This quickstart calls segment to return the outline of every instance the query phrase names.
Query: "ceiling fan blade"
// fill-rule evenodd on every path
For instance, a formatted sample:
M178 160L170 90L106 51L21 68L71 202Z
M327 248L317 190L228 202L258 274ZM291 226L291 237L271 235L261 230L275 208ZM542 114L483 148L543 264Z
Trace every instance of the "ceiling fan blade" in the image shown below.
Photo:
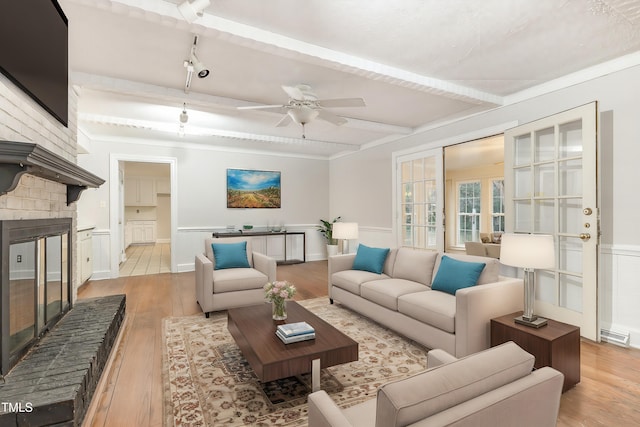
M363 98L342 98L338 99L325 99L316 101L319 106L327 108L346 107L364 107L366 106L365 102Z
M333 124L337 126L343 125L343 124L347 123L347 120L332 113L326 110L317 110L318 112L317 118L324 120Z
M293 86L288 86L282 85L282 89L287 93L290 98L298 100L304 100L305 96L301 90L297 87Z
M290 124L292 121L291 116L290 118L289 114L285 114L276 125L276 127L284 127Z
M288 107L286 105L278 104L276 105L263 105L249 106L245 106L235 107L239 110L244 110L261 109L282 108Z

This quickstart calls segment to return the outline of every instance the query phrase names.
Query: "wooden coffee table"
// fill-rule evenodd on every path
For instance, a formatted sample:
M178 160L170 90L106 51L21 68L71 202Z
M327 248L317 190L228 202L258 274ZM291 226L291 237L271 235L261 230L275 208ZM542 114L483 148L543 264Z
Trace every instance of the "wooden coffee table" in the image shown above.
M358 343L341 332L294 301L288 301L287 306L287 321L275 321L271 319L272 311L271 305L267 303L228 310L228 329L248 362L260 380L266 382L310 372L312 373L312 390L317 391L320 387L320 369L358 360ZM275 335L277 324L299 322L303 320L315 328L316 338L312 340L289 344L285 344Z

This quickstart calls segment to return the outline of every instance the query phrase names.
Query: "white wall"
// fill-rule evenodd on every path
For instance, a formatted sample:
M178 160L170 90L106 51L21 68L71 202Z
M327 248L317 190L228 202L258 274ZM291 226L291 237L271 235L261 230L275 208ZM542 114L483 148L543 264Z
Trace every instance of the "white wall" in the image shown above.
M630 332L632 345L640 348L640 318L637 314L637 306L640 299L640 288L637 284L640 271L640 229L637 225L640 211L640 197L636 196L636 185L640 180L638 161L640 157L640 109L637 101L640 97L640 65L555 92L517 103L453 123L421 132L391 143L352 154L332 161L330 186L331 216L340 215L354 221L371 231L361 235L360 241L367 244L369 239L392 246L396 246L393 236L392 205L392 152L424 145L434 147L450 144L459 136L477 134L478 130L491 128L515 121L525 123L594 101L599 101L601 148L600 156L601 172L601 279L599 285L600 327L622 332Z
M324 243L315 228L321 218L327 218L329 210L329 162L326 160L242 152L234 152L195 145L185 145L181 140L171 145L151 145L135 141L119 142L92 140L85 144L90 153L79 156L79 165L108 180L100 189L86 192L78 207L78 216L96 225L94 236L101 242L93 245L101 255L100 265L94 265L94 279L111 277L109 272L111 263L109 248L114 230L110 230L110 181L114 178L109 176L111 156L127 155L176 158L177 164L177 192L172 195L177 204L177 240L173 246L176 253L177 271L193 271L195 254L202 251L204 238L210 236L213 230L224 228L228 225L242 226L249 223L256 227L279 225L285 225L288 230L307 231L307 260L325 259ZM261 169L281 171L282 205L281 209L226 209L226 172L227 168Z

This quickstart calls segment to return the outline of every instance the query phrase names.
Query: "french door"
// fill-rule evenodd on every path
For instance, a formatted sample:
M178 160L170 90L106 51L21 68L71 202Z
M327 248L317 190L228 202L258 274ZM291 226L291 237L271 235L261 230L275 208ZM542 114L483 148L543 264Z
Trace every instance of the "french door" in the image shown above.
M439 148L400 156L396 157L396 190L399 196L395 198L398 204L396 208L397 215L398 246L444 251L443 202L443 150Z
M597 104L596 102L510 129L505 132L505 227L507 232L545 234L553 234L556 248L556 267L551 270L537 271L535 314L581 327L581 336L595 341L599 340L597 299L599 220L597 176Z

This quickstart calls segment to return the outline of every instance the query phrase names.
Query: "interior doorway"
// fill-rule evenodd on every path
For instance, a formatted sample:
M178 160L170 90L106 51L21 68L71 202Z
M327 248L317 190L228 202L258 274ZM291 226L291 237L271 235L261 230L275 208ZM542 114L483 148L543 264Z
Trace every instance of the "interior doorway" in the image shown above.
M112 154L110 166L110 229L114 231L111 236L111 277L116 278L122 275L135 275L177 271L176 250L177 218L176 193L177 159L173 158ZM136 263L142 262L138 268L129 266L121 272L121 267L126 265L130 257L137 257ZM165 266L168 259L168 268Z
M122 190L125 196L120 198L123 202L122 211L122 225L124 237L121 250L122 258L119 268L120 277L127 276L166 273L171 271L170 261L171 241L171 206L170 165L165 163L122 161L120 167L123 183Z
M468 242L481 243L494 249L500 235L504 230L504 134L496 135L444 147L445 219L445 251L465 253ZM486 246L481 248L486 251Z

